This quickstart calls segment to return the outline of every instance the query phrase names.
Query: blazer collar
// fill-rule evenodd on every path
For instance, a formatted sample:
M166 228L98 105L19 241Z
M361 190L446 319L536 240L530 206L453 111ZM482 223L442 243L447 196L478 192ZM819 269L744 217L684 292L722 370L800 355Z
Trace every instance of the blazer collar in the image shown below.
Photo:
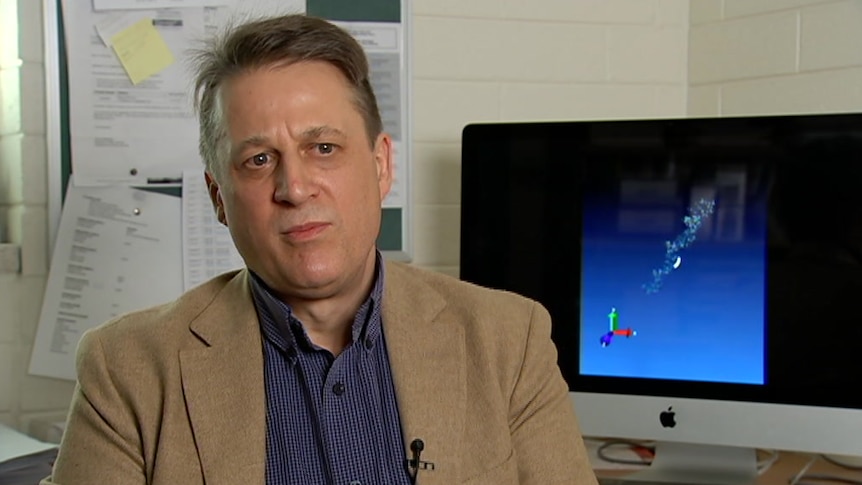
M215 297L210 305L191 321L190 330L199 340L198 344L180 352L181 377L189 416L206 484L264 483L266 453L265 390L259 321L250 294L247 269L237 273ZM393 377L401 422L405 460L411 456L410 443L418 438L425 444L420 460L434 464L434 469L420 470L422 485L448 484L455 483L459 474L455 464L461 461L466 402L466 353L463 324L445 311L446 301L434 288L420 279L411 268L399 263L385 262L386 280L382 302L383 330Z
M265 479L265 409L262 344L256 312L250 295L247 269L237 273L215 296L212 303L190 322L190 329L201 341L180 352L181 379L189 417L200 460L205 483L209 485L244 483L263 483Z
M419 438L425 445L420 459L434 464L434 469L419 470L422 485L456 483L459 473L454 464L460 463L462 454L460 438L463 432L466 408L466 356L463 324L445 310L447 304L439 293L415 274L415 270L398 263L387 263L383 305L383 329L394 381L403 434L406 458L411 456L410 443Z

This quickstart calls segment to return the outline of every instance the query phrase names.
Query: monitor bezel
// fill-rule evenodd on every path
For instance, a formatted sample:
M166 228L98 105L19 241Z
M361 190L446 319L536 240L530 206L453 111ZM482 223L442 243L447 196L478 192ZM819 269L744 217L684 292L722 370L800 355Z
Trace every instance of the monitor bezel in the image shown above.
M777 395L766 386L703 382L574 375L566 375L582 428L587 435L661 440L784 449L852 455L862 455L862 440L854 441L854 436L862 436L862 407L848 407L840 402L824 402L818 395L786 393ZM488 183L480 179L483 171L489 167L471 167L472 150L482 149L474 144L475 140L503 130L512 130L523 137L524 131L539 134L575 124L600 123L658 123L682 125L696 121L730 125L738 120L757 121L768 124L792 122L801 115L809 119L839 119L862 126L862 114L850 113L754 116L717 118L684 118L526 122L489 122L468 124L462 132L462 159L461 278L494 288L494 279L476 278L468 254L473 220L484 215L474 214L468 194L474 183ZM676 428L664 428L657 415L669 406L686 418ZM576 304L571 312L576 313Z

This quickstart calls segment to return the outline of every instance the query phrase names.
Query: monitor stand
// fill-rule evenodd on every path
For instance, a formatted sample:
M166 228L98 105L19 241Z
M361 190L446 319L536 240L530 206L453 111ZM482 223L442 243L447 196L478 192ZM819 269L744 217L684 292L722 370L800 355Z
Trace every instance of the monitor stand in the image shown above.
M669 442L656 442L653 461L649 468L631 473L623 477L623 482L642 482L729 485L742 485L754 483L757 477L757 457L756 450L752 448L731 447Z

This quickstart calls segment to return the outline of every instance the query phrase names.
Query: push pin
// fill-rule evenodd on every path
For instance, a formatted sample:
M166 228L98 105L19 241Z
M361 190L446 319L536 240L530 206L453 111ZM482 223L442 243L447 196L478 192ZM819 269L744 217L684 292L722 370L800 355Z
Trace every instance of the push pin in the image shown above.
M133 210L133 214L136 216L140 215L141 213L140 209L138 208L134 208Z

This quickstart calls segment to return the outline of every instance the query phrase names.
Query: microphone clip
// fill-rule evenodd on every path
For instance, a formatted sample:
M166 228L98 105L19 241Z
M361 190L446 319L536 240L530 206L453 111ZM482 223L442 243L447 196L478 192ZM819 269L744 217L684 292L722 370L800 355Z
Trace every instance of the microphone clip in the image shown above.
M434 470L435 466L433 462L423 461L421 459L421 454L424 449L424 442L419 438L413 440L410 444L411 457L406 460L409 467L414 473L420 470Z

